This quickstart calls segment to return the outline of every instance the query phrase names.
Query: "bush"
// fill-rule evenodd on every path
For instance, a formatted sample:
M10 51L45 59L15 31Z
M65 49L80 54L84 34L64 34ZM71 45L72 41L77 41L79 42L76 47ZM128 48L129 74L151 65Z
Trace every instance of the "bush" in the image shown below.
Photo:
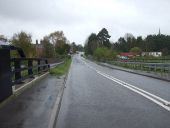
M110 49L109 49L105 47L101 47L97 48L94 52L94 56L97 60L102 61L115 59L116 57L116 53Z
M134 47L130 49L130 52L132 52L136 54L137 55L141 55L142 51L142 49L138 47Z

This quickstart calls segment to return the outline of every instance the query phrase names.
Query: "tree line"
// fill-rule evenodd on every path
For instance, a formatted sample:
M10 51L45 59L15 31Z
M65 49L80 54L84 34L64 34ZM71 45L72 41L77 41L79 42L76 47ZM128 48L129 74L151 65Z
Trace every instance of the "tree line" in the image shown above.
M143 40L142 36L138 36L136 39L132 34L126 34L125 37L120 37L117 42L113 44L113 49L119 52L126 52L131 51L129 50L135 47L137 47L141 49L141 51L146 52L162 52L164 56L170 55L170 36L168 35L159 34L157 35L149 35L145 38Z
M110 37L109 33L106 28L103 28L102 30L97 33L99 34L94 33L90 34L85 43L85 54L87 55L91 55L97 59L103 59L101 58L111 59L115 58L117 54L121 53L122 52L131 52L135 53L139 55L143 52L162 52L164 56L166 56L170 55L170 36L161 34L160 33L156 35L149 35L145 38L142 38L142 36L138 36L136 39L132 34L128 33L126 33L124 37L120 37L117 42L111 43L110 40L109 40L111 36Z
M76 45L75 42L71 43L69 41L65 36L63 31L57 31L53 32L48 35L44 36L42 40L41 39L40 44L33 44L32 42L32 38L31 34L27 33L23 31L16 33L11 37L13 38L7 39L4 35L0 35L0 40L5 42L9 42L13 45L22 48L27 57L37 57L50 58L54 58L62 55L66 55L70 53L74 53L78 50L82 50L82 46L80 45ZM16 51L12 51L12 57L16 57L18 56ZM38 50L36 45L39 45Z

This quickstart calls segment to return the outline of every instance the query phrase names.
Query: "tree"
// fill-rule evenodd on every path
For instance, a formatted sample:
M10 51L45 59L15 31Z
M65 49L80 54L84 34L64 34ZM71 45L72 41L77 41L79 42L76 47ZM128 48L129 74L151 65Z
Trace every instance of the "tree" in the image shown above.
M36 52L35 47L31 44L32 40L31 35L25 32L22 31L19 33L14 34L11 40L11 43L16 46L22 48L24 52L27 57L31 57L35 56Z
M44 37L43 41L42 39L43 51L43 57L48 58L52 58L56 56L55 49L53 45L53 43L52 45L48 39L48 37Z
M116 58L116 53L110 49L106 47L98 47L94 52L94 56L95 56L97 60L111 60L115 58Z
M163 48L161 51L163 55L163 56L167 56L169 53L169 52L168 48Z
M113 49L121 52L126 52L130 51L131 48L137 47L141 48L142 51L149 52L158 52L162 51L163 52L163 56L166 56L170 54L170 36L168 35L162 35L164 34L156 35L149 35L144 39L143 40L141 36L139 36L136 40L134 36L130 34L126 34L126 35L123 40L122 36L117 42L113 44ZM131 38L128 38L129 37Z
M142 51L141 48L137 47L134 47L130 49L130 52L132 52L136 54L137 55L141 55Z
M7 39L4 35L0 35L0 41L7 42Z
M48 35L50 36L48 36L50 43L51 43L55 46L58 46L64 44L62 43L66 43L67 40L65 36L64 35L63 31L56 31L54 32ZM62 41L62 42L61 43L61 41Z
M111 48L111 44L109 40L110 36L111 37L108 32L107 29L103 28L97 35L95 33L91 33L89 37L87 39L85 43L85 48L84 46L85 50L85 54L93 55L95 50L99 47L104 47Z
M76 48L78 52L79 51L83 51L83 46L80 44L76 46L78 47Z
M73 54L76 53L77 49L76 43L74 42L72 42L71 45L71 51Z
M95 33L91 33L87 40L85 44L85 54L88 54L93 55L93 54L95 50L99 45L98 43L97 36Z
M56 53L60 55L67 54L71 51L70 50L71 46L69 44L63 43L63 44L56 47L55 48Z
M124 36L124 39L127 41L131 39L136 38L132 35L134 34L128 33L127 32Z
M106 47L110 48L111 46L111 42L110 44L109 38L111 37L108 32L106 28L104 28L98 33L97 38L98 40L100 45L104 47Z
M70 50L70 45L67 43L68 41L63 32L64 31L57 31L55 32L54 32L50 34L49 33L49 37L48 35L47 37L50 43L54 45L56 53L61 55L64 54L68 54Z

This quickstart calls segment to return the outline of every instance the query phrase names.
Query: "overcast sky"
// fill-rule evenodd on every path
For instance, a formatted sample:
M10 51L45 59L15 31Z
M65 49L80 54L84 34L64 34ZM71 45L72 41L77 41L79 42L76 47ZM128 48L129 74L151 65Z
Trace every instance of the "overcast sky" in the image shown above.
M65 35L71 42L74 41L79 44L83 44L89 34L93 32L97 33L104 27L108 30L111 37L111 41L117 41L118 38L125 35L125 33L132 33L135 37L140 35L145 37L148 34L157 34L160 26L161 33L170 35L170 0L0 0L0 33L10 38L13 34L22 30L32 34L33 42L35 42L35 39L40 39L44 36L54 31L60 30L64 31Z

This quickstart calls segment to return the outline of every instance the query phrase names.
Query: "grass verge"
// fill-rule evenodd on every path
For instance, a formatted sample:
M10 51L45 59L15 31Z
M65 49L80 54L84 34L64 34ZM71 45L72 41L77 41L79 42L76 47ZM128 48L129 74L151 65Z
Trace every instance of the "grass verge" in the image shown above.
M64 63L61 64L56 66L57 67L55 67L51 69L50 70L50 74L53 75L64 75L69 69L71 62L71 58L67 59L69 58L65 59Z

